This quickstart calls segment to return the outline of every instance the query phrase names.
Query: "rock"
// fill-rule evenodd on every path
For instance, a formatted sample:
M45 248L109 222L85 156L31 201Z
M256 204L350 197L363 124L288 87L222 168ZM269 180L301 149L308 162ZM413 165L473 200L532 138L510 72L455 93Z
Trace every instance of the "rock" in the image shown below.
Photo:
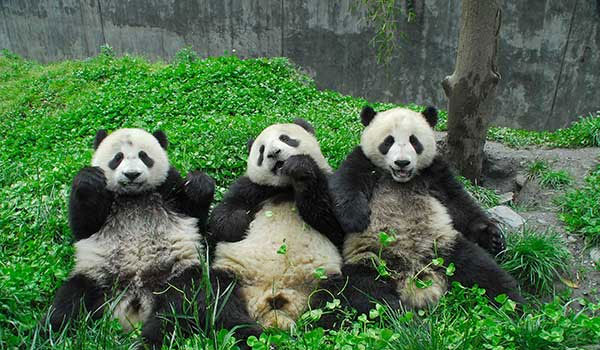
M514 197L514 193L512 192L509 192L499 195L499 204L503 204L512 201Z
M518 230L526 222L523 218L508 206L501 205L488 209L488 213L490 217L506 227L507 229L514 230Z
M592 263L595 262L600 261L600 248L595 247L590 250L590 258L592 259Z
M527 176L523 174L517 174L515 178L515 183L517 184L518 188L522 188L525 184L527 181Z

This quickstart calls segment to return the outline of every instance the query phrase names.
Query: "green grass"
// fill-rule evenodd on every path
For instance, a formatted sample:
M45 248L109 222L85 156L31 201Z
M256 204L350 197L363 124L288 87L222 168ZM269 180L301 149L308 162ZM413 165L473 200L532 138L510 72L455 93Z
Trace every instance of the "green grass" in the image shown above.
M571 184L572 182L572 178L569 173L565 170L561 170L555 171L550 168L546 161L542 160L536 160L529 165L527 170L528 178L531 179L538 178L540 185L546 188L561 189Z
M335 168L358 142L362 127L357 116L367 101L330 91L319 91L311 79L301 74L285 59L240 59L228 56L198 60L188 51L182 51L172 64L156 63L133 57L115 58L107 48L102 55L83 61L67 61L46 65L24 60L5 52L0 57L0 206L0 349L71 349L130 348L139 338L139 331L124 335L114 321L82 322L75 325L73 332L54 335L51 342L42 336L38 325L51 302L55 289L67 276L73 264L72 238L67 223L67 201L71 180L78 170L91 162L93 134L100 128L140 127L152 131L159 128L165 130L170 140L169 156L173 164L183 172L200 167L216 180L218 201L229 184L245 171L246 141L270 124L302 117L313 123L324 154ZM482 344L503 344L505 349L512 348L529 334L533 342L553 341L553 348L561 349L572 344L594 344L592 335L598 336L598 324L587 316L598 313L596 303L585 307L585 313L577 315L565 308L566 299L549 305L560 311L548 316L544 306L532 309L521 318L502 318L504 311L488 306L474 307L472 295L461 289L448 296L434 311L404 324L388 316L379 321L349 321L343 330L327 332L309 327L290 333L270 333L273 341L293 339L298 341L279 345L284 349L325 349L384 348L384 344L396 345L406 342L413 348L435 348L435 344L472 344L464 348L478 348ZM220 348L233 346L227 332L209 329L206 334L187 339L175 339L171 347L190 349L197 347ZM495 331L513 333L513 339L496 339L497 333L479 334L488 318L496 321ZM559 322L567 322L563 340L554 337L552 327ZM378 111L396 105L372 103ZM481 198L493 204L493 194L485 193ZM445 114L442 110L440 128L445 128ZM392 339L386 329L401 335ZM423 340L423 347L411 337ZM417 111L422 106L408 105Z
M561 209L560 219L564 222L569 231L575 233L580 234L584 236L588 245L595 246L600 246L600 167L597 167L585 180L585 185L578 189L573 190L567 193L559 202Z
M528 291L541 296L547 296L553 294L554 290L554 283L566 274L570 268L569 264L572 258L560 234L552 231L542 232L538 232L525 226L520 232L515 232L507 234L507 249L502 258L502 262L501 266L515 277Z
M531 179L537 178L549 170L549 166L546 161L542 160L536 160L530 164L527 169L528 178Z
M469 180L461 176L457 176L458 180L462 183L466 190L470 193L473 198L479 202L482 206L486 208L490 208L499 205L500 200L500 196L493 190L474 184Z

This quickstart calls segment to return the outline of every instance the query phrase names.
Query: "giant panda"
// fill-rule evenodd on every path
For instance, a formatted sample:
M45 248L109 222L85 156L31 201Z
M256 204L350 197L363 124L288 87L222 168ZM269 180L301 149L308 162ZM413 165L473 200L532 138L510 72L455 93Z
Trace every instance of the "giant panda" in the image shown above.
M198 287L202 278L201 262L204 258L203 235L214 190L213 180L200 171L190 172L184 180L169 162L166 150L168 142L166 135L161 130L151 134L141 129L120 129L108 134L104 129L97 132L94 143L94 153L91 166L82 168L74 179L69 200L69 223L75 239L75 265L66 281L58 290L48 316L51 328L56 331L78 316L82 308L98 318L109 309L126 331L138 323L142 323L142 335L145 342L155 348L160 347L164 333L173 329L173 324L162 320L174 312L182 313L184 298L189 296L194 286ZM203 313L203 300L199 300L198 306Z
M366 106L360 114L364 128L359 145L351 152L331 179L330 183L337 219L346 234L343 246L343 275L349 280L344 292L345 299L360 312L368 312L372 300L385 303L394 308L421 308L436 303L448 288L450 282L457 281L466 286L478 285L486 290L489 298L505 292L512 300L523 303L516 282L509 274L502 270L484 248L493 253L503 248L503 238L499 230L453 176L447 164L437 152L433 129L437 121L437 110L431 106L421 113L402 108L396 108L378 113ZM445 268L431 263L437 257L443 257L446 267L452 262L457 270L453 276L447 277ZM395 237L395 241L383 243L380 239L381 231ZM431 286L418 288L416 278ZM386 265L389 276L381 270L376 269Z
M265 328L289 329L310 304L318 308L324 299L312 293L341 278L342 260L339 249L343 240L343 234L334 214L328 188L328 179L331 169L321 152L312 126L301 118L292 123L272 125L263 130L256 139L250 141L246 175L241 177L231 185L223 200L212 212L209 227L210 236L217 242L212 267L215 274L220 276L221 285L235 284L235 289L230 298L242 313L249 315L257 326Z

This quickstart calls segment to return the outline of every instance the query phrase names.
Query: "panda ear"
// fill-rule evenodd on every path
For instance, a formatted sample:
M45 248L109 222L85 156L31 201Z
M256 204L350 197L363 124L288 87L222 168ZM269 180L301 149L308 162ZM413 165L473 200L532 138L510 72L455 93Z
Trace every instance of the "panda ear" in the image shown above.
M315 130L313 126L307 121L303 119L299 118L297 118L292 122L295 124L296 124L300 126L308 132L313 135L315 135Z
M368 106L364 106L360 114L361 120L361 121L364 126L368 126L375 116L377 114L372 107Z
M435 107L429 106L422 112L422 114L425 118L431 127L432 128L434 128L437 123L438 119L438 111Z
M252 146L255 140L256 139L250 138L247 142L247 148L248 154L250 153Z
M94 150L96 150L99 146L100 144L108 135L107 131L103 129L99 129L96 133L93 145Z
M166 150L168 146L168 140L166 134L161 130L157 130L152 134L158 141L162 148Z

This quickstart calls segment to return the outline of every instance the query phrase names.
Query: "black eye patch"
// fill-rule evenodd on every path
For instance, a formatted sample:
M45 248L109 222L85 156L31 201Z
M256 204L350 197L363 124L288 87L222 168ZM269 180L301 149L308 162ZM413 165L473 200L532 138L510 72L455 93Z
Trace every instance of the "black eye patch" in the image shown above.
M389 150L394 143L395 141L393 136L389 135L384 140L379 146L378 148L381 153L385 155L386 154L387 154Z
M298 147L300 143L301 142L297 140L289 137L289 136L285 134L281 134L279 138L281 141L292 147Z
M265 146L263 145L261 145L259 151L258 166L261 166L263 162L264 158L264 154Z
M421 154L423 152L424 148L416 136L412 135L411 135L409 139L410 142L415 150L417 154Z
M138 155L141 161L149 168L150 168L154 165L154 161L153 159L149 157L147 153L143 151L140 151Z
M122 152L118 152L108 164L108 165L110 169L114 170L118 167L122 160L123 160L124 156Z

